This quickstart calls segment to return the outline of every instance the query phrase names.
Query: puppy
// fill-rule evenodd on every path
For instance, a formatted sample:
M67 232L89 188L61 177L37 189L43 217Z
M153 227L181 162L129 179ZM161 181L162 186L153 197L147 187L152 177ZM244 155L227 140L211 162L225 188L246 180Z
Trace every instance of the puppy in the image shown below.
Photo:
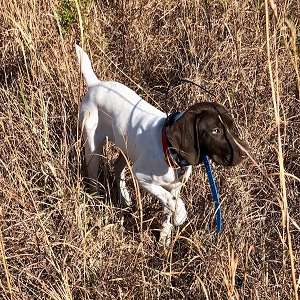
M85 142L85 155L89 179L92 192L98 192L97 183L99 163L103 145L107 136L133 163L132 170L141 188L155 196L162 203L164 216L160 238L161 243L169 245L171 236L172 225L180 225L185 221L187 214L185 206L179 195L180 187L188 180L193 165L201 164L204 155L209 156L215 163L227 166L233 166L242 162L248 150L247 144L234 133L234 122L221 104L211 102L196 103L182 113L177 113L166 119L166 114L145 101L129 88L117 82L104 82L99 80L93 71L89 57L77 44L76 51L82 73L88 86L88 90L80 106L80 122ZM121 153L115 163L115 174L121 202L125 205L131 205L131 199L126 187L124 171L126 164L125 157Z

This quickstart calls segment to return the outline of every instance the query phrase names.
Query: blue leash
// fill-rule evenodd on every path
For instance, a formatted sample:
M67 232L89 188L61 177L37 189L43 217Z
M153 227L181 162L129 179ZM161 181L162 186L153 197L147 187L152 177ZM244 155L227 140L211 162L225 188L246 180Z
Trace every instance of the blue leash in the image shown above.
M221 211L220 204L219 196L215 181L214 177L210 164L208 156L204 156L203 162L207 173L210 186L211 190L215 205L216 213L216 219L217 223L216 230L218 234L221 231L222 227L222 215Z

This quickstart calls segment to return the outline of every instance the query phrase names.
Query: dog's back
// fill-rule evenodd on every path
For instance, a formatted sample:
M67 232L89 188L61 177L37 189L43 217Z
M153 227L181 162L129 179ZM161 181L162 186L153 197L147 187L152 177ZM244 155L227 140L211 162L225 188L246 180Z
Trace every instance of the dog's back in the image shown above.
M87 84L88 90L81 104L80 113L80 122L81 126L84 124L86 136L89 136L88 132L97 131L97 136L102 140L106 136L126 153L127 153L132 160L136 159L136 148L145 146L145 141L138 141L142 138L140 131L149 130L155 130L157 122L162 123L166 115L145 101L132 90L121 83L109 81L108 82L100 81L95 74L92 67L91 62L87 54L76 44L76 51L81 70ZM102 141L96 141L96 144L101 144ZM135 149L130 149L134 143Z

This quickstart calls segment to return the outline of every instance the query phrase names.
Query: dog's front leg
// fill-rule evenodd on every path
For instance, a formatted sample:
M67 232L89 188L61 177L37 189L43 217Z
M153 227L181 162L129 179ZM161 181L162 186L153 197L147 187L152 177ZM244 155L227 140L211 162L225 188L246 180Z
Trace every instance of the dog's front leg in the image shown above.
M163 218L162 227L159 240L160 244L164 245L168 247L169 246L171 242L172 230L173 226L171 222L171 218L172 214L165 206L163 209Z
M162 228L161 230L159 242L165 246L169 246L171 242L172 230L173 226L171 222L172 212L165 206L163 206L163 219ZM184 204L180 198L179 199L180 188L176 188L170 192L176 199L176 211L177 209L178 201L181 201L184 208ZM179 225L183 223L185 219L181 221L180 217L178 217L174 223L177 225ZM180 224L176 223L177 220L177 223L179 220ZM185 212L185 217L186 215L186 210Z
M173 216L173 224L176 226L180 225L185 221L187 214L183 201L162 187L154 184L151 184L142 182L142 183L138 181L140 186L144 189L149 192L153 195L157 197L164 208L164 212L165 212L169 211Z
M187 214L184 203L178 196L177 192L172 193L168 191L164 188L154 183L149 181L148 177L146 181L144 174L135 174L140 186L147 191L158 198L160 202L163 206L164 215L164 219L162 224L162 228L160 237L160 241L167 246L169 245L171 237L171 233L172 227L171 218L173 215L173 224L176 226L181 225L185 221Z

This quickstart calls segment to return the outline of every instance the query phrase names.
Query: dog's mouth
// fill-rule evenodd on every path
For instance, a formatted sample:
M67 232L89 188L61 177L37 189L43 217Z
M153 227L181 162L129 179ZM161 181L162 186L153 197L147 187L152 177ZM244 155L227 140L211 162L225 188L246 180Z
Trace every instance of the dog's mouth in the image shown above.
M215 163L219 165L227 166L231 166L233 161L231 155L222 156L222 158L217 155L210 155L212 156L208 156L212 159L212 161Z
M244 143L240 146L236 146L239 148L235 150L233 150L229 153L227 155L223 153L221 156L217 154L209 155L208 155L216 164L226 166L236 166L243 162L249 155L250 150L249 146Z

